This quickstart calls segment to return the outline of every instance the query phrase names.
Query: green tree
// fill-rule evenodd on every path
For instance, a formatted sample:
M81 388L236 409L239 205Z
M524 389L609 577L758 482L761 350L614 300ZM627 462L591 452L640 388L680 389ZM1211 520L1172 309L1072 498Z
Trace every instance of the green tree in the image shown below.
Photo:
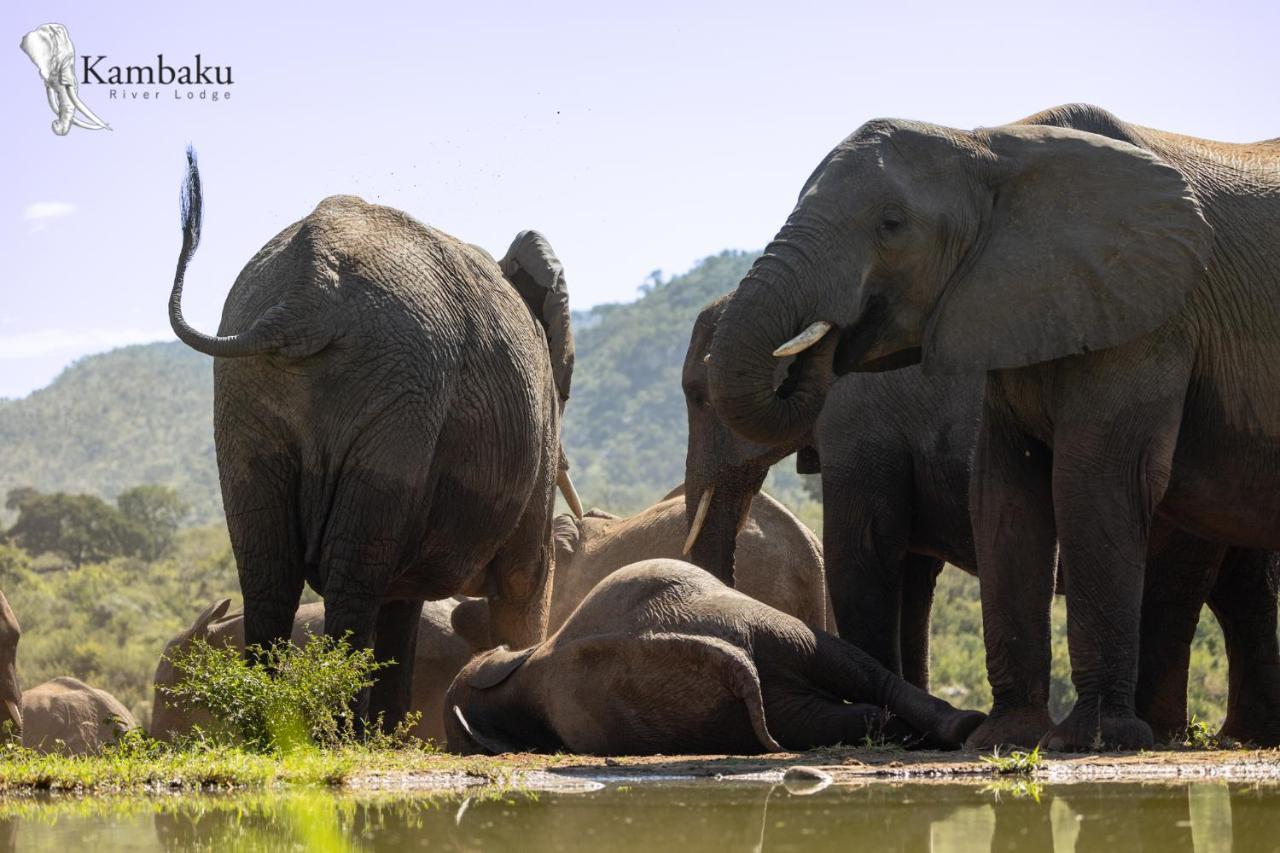
M140 539L137 555L148 561L160 559L172 553L177 533L190 509L181 499L175 489L167 486L151 484L135 486L121 493L117 498L118 510L127 521L137 529Z
M10 510L20 510L25 502L40 496L40 492L36 489L30 486L22 486L13 488L8 491L6 496L5 507Z
M68 559L78 568L86 561L96 562L135 552L141 544L139 531L116 509L101 499L91 495L58 494L32 496L22 503L18 520L9 531L9 536L19 545L30 553L55 553Z

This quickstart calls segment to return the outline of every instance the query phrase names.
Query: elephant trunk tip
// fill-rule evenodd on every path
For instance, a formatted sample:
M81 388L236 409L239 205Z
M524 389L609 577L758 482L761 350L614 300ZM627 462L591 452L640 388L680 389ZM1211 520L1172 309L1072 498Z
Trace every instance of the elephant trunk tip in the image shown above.
M198 246L202 221L202 190L196 150L189 144L186 150L187 166L187 175L180 192L180 205L184 242L184 253L192 254Z

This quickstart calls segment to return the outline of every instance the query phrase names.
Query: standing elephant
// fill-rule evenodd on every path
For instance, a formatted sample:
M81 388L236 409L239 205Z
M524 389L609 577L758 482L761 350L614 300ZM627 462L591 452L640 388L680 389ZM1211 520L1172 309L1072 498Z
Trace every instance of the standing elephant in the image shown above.
M968 485L985 384L982 376L929 376L918 365L894 371L846 374L832 384L813 430L800 440L770 445L736 436L709 405L706 357L729 296L707 305L695 323L682 374L689 424L686 482L696 484L686 493L693 561L722 579L738 579L734 568L739 507L758 489L771 465L793 451L821 470L823 487L825 574L840 634L921 689L928 689L931 609L936 578L945 561L973 575L977 572L968 505ZM1181 735L1187 723L1187 682L1191 645L1206 600L1225 632L1230 663L1229 709L1221 734L1265 746L1280 743L1280 669L1258 665L1255 649L1265 649L1274 634L1280 564L1272 552L1230 549L1182 533L1159 537L1151 543L1143 605L1137 712L1165 742Z
M520 651L499 648L474 658L456 678L446 698L445 726L450 750L466 754L533 750L604 754L754 753L858 742L881 725L884 707L913 728L945 744L959 745L984 715L960 711L901 680L856 647L727 587L700 568L673 560L649 560L617 570L596 587L562 627L542 644Z
M1213 142L1130 125L1095 107L1069 105L1012 124L969 132L898 120L870 121L833 150L808 180L788 221L728 304L710 351L711 402L733 429L754 440L776 442L804 434L822 406L831 375L920 364L928 374L986 374L970 498L994 708L969 746L1046 741L1053 748L1150 745L1153 732L1135 713L1144 571L1150 540L1172 531L1215 542L1271 550L1280 545L1280 397L1275 365L1280 362L1280 145ZM1065 573L1075 707L1056 727L1048 714L1049 614L1058 544ZM1251 666L1263 673L1280 663L1275 637L1250 651ZM784 382L774 381L786 358Z
M454 677L471 656L472 650L451 628L450 617L458 603L454 598L424 603L417 633L417 646L413 666L410 710L422 714L411 734L421 739L443 743L442 715L444 694ZM200 639L215 647L224 646L244 650L244 620L242 611L229 612L230 598L208 605L191 626L168 641L155 673L153 709L150 733L155 739L168 740L190 734L196 726L208 727L214 722L204 710L180 707L169 701L163 689L176 684L178 678L171 659L187 649L194 640ZM309 637L323 633L324 607L322 603L303 604L297 611L291 636L294 645L303 646Z
M518 648L537 643L544 634L551 579L550 525L559 454L557 393L543 330L491 258L401 212L347 196L330 197L270 241L242 270L227 298L217 336L193 329L182 317L181 298L185 270L198 244L202 217L201 182L191 151L183 202L183 241L169 305L171 325L181 341L214 357L215 438L223 497L244 600L245 642L265 646L290 636L304 580L325 598L325 634L336 637L350 631L354 647L372 647L378 660L407 662L379 679L364 709L394 725L410 707L412 665L422 602L462 594L487 597L495 639Z
M617 568L646 559L680 559L686 536L684 488L677 488L660 502L626 519L592 509L580 520L567 515L557 516L554 527L556 577L553 587L549 630L556 630L594 587ZM822 545L814 534L787 509L767 494L759 493L752 499L739 536L740 559L735 584L736 589L815 628L827 629L828 601L823 569Z
M21 628L4 595L0 591L0 711L0 724L7 724L13 733L20 732L23 746L29 749L77 755L94 753L113 742L124 732L138 728L137 721L126 707L110 694L72 677L56 677L24 692L21 688L16 669L16 654L21 635Z

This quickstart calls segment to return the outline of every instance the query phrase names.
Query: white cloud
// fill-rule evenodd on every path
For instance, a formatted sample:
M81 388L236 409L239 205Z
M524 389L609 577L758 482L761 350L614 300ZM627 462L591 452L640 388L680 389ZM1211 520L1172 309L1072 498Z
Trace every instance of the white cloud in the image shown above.
M29 204L24 210L22 218L30 223L29 231L33 233L45 229L51 221L73 215L77 209L76 205L68 202L54 201L39 201Z
M31 358L64 352L69 354L80 355L132 344L152 342L172 338L172 332L167 328L143 329L114 328L77 330L50 329L0 336L0 360Z

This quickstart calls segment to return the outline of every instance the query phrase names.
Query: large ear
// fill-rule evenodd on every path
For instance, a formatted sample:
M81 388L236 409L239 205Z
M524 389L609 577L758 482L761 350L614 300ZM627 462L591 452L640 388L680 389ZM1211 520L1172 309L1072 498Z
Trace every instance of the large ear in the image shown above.
M720 638L663 632L637 635L618 634L587 637L560 645L556 651L556 689L551 696L552 701L573 702L580 696L606 697L617 713L585 721L578 731L564 734L588 751L597 752L607 748L611 735L607 729L638 710L627 704L637 697L652 699L642 712L650 715L647 725L658 731L664 728L657 697L679 698L679 707L668 709L686 718L712 718L727 702L741 702L760 745L767 751L782 751L767 727L758 670L749 654Z
M534 230L526 230L519 233L499 264L505 277L515 285L546 332L553 374L557 392L562 403L569 398L575 356L566 283L563 267L546 237Z
M1016 367L1120 345L1158 327L1183 307L1186 295L1202 281L1212 246L1213 233L1183 175L1147 150L1096 134L1047 126L1007 126L979 131L974 136L990 150L989 181L995 199L986 233L937 301L924 336L923 365L926 373L965 373Z
M489 689L499 685L525 664L531 655L537 650L536 646L513 652L504 647L491 651L478 670L470 676L467 683L470 687L478 689Z
M188 636L192 638L199 637L204 637L210 624L216 621L225 615L231 604L231 599L227 598L212 603L205 608L196 619L188 630Z

